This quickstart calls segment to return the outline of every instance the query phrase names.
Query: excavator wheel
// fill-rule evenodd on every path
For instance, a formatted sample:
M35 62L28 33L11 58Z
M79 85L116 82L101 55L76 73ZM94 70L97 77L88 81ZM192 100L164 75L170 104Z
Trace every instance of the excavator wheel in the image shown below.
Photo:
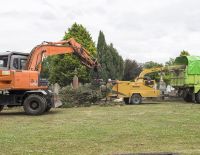
M5 105L0 105L0 112L3 110L4 106Z
M24 106L23 104L24 111L27 113L25 114L32 115L40 115L44 113L47 107L47 103L45 98L37 94L33 94L29 95L24 101Z
M195 96L196 103L200 104L200 90Z
M140 94L133 94L131 98L131 104L132 104L136 105L141 103L142 102L142 98Z

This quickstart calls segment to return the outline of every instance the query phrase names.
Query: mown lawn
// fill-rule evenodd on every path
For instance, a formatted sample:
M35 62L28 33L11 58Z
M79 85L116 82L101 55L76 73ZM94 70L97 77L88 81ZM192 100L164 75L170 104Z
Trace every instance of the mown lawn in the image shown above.
M177 152L183 154L200 154L200 105L180 103L153 103L134 106L122 106L106 107L94 106L86 108L56 109L52 110L50 113L40 116L25 116L22 109L6 110L0 113L0 154L42 154L67 154L71 155L75 154L86 155L96 155L101 154L105 155L125 153L156 152Z

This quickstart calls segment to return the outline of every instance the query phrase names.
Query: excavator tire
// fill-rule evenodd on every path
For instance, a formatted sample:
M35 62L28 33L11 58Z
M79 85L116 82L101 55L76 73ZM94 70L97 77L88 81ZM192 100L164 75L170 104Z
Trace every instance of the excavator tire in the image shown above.
M5 105L0 105L0 112L3 110L4 106Z
M131 104L132 104L136 105L141 103L142 102L142 98L140 94L133 94L131 98Z
M24 111L27 113L25 114L32 115L40 115L44 113L47 107L47 103L45 98L37 94L33 94L29 95L24 101L24 106L23 104Z
M200 90L195 96L196 103L200 104Z

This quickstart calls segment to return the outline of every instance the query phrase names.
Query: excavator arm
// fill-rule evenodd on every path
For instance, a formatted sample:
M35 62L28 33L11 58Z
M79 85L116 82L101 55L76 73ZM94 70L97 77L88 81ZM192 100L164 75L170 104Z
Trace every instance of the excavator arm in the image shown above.
M92 56L82 45L75 41L76 40L72 38L65 41L53 42L44 42L40 45L37 46L32 50L27 62L26 67L27 70L38 71L40 72L41 70L41 66L43 58L54 55L65 54L73 54L77 56L80 60L82 64L83 64L87 67L95 70L97 69L99 65L96 59L95 60Z

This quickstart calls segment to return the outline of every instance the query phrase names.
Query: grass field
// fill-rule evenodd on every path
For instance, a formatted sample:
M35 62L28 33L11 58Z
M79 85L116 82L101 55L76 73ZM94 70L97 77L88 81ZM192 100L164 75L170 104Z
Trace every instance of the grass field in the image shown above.
M104 154L102 155L126 153L155 152L177 152L183 154L200 154L200 105L179 103L154 103L135 106L122 106L106 107L94 106L86 108L56 109L52 110L50 113L40 116L25 116L22 109L6 110L0 113L0 154L51 154L67 154L71 155L75 154L88 155Z

